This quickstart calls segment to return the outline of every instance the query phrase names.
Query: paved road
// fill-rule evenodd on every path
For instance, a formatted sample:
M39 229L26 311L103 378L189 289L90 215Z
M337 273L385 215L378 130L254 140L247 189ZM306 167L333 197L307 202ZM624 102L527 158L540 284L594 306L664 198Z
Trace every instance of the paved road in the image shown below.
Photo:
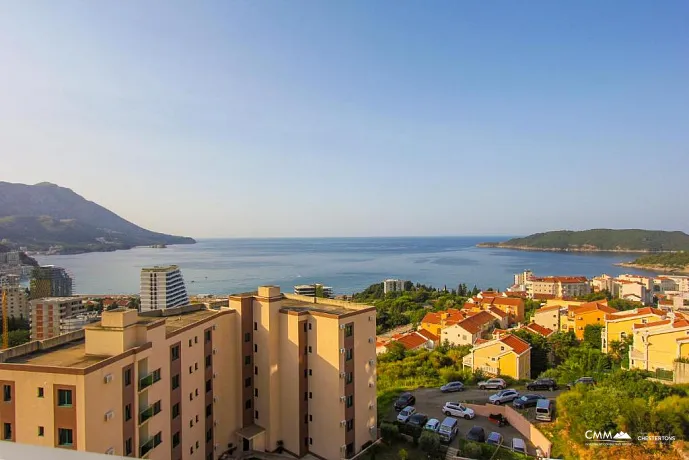
M418 412L426 414L430 418L435 418L441 420L445 417L442 413L442 408L446 401L458 401L476 404L484 404L488 402L488 397L496 392L496 390L480 390L475 387L469 387L464 392L448 393L442 393L439 389L429 388L419 389L412 392L416 398L415 406ZM521 438L526 442L530 454L535 455L536 451L534 446L512 426L499 427L489 421L487 417L477 416L471 420L458 419L459 436L451 443L451 447L458 447L460 438L464 438L469 430L476 425L483 427L486 432L486 436L493 431L497 431L503 435L505 445L510 446L513 438ZM556 398L562 390L551 392L547 391L529 392L539 394L550 399ZM522 413L530 420L534 421L535 410L531 408ZM391 406L389 417L394 420L396 413ZM524 389L516 388L522 395L528 392Z

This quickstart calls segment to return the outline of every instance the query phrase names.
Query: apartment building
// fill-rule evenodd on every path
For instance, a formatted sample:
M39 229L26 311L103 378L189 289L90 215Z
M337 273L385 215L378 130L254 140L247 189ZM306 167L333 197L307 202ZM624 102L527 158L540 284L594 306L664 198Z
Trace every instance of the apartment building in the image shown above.
M523 322L525 315L525 303L523 298L517 297L507 297L507 295L502 293L494 293L494 295L489 295L490 291L481 293L475 297L469 299L464 306L464 310L475 311L499 310L506 314L506 324L500 327L505 327L509 324L513 324Z
M49 297L30 301L31 340L43 340L67 333L84 326L89 321L86 321L79 325L76 320L78 316L82 315L87 318L91 317L96 320L95 316L87 315L86 307L83 305L81 297Z
M141 313L127 308L105 311L100 322L75 332L0 352L0 385L5 403L0 405L0 425L7 441L155 460L216 460L224 454L238 455L243 451L277 451L279 447L297 458L309 453L319 458L336 459L351 456L376 439L375 308L346 302L282 295L278 287L260 287L257 292L229 296L228 307L211 310L200 304Z
M602 332L602 351L608 353L610 344L615 341L623 342L627 339L633 337L634 326L638 324L645 324L658 322L666 318L666 314L664 311L650 307L645 307L632 310L612 313L606 316L604 328Z
M689 321L671 313L667 319L643 324L634 324L633 329L633 343L629 355L631 369L641 369L651 371L665 370L671 372L674 368L674 360L680 358L689 358Z
M7 275L2 278L2 282L0 282L0 295L4 294L6 297L8 312L8 317L20 318L28 320L29 319L30 311L28 297L25 290L20 284L20 277L17 275Z
M441 330L441 343L447 342L452 345L458 346L463 345L472 345L480 338L482 334L490 329L498 319L487 311L482 311Z
M658 292L663 294L669 291L670 292L679 291L679 283L675 279L665 276L660 276L653 279L654 283L654 292Z
M473 371L478 369L490 375L499 376L497 375L507 376L517 379L526 379L531 378L530 371L530 358L531 346L523 340L511 334L505 334L496 339L490 340L479 339L474 345L469 355L463 357L463 366L468 367Z
M469 310L460 310L452 308L443 311L426 313L422 319L420 328L429 332L435 336L440 336L443 329L460 322L467 318Z
M537 295L551 295L558 298L569 298L586 295L591 292L591 287L587 278L582 276L551 276L547 277L531 277L526 284L526 290L531 298Z
M333 298L333 288L329 286L325 286L321 284L317 283L313 284L298 285L294 286L294 294L297 295L312 297Z
M140 310L143 312L154 310L170 308L187 305L190 303L182 274L178 266L174 265L168 266L158 266L141 269L140 282Z
M399 292L404 291L404 287L405 281L398 279L387 279L383 281L383 286L384 294L387 294L389 292Z
M583 340L586 326L591 325L604 325L607 314L608 315L619 311L609 306L603 302L587 302L577 306L571 305L568 307L567 316L561 318L561 332L573 331L579 340Z
M32 270L30 284L30 300L48 297L68 297L73 295L73 280L67 271L63 268L52 265L36 267Z
M567 307L557 304L552 304L543 306L535 311L532 319L534 323L544 328L555 331L560 331L561 327L562 318L567 316Z

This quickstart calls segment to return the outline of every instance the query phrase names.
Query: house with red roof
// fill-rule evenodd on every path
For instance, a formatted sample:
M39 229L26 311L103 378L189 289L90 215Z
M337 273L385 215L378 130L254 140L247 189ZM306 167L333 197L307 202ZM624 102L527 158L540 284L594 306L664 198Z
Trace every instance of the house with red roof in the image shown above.
M530 369L531 346L525 341L512 334L506 334L496 339L484 341L482 340L475 343L469 355L465 356L462 364L473 371L480 370L487 374L495 376L507 376L516 379L526 379L531 378Z
M524 326L524 329L532 333L537 334L543 337L548 337L554 333L555 331L551 329L542 326L534 322Z
M442 343L448 342L451 345L457 346L464 345L472 345L485 332L492 328L497 320L494 315L486 311L480 311L455 324L442 329L440 338Z
M683 317L670 312L665 319L644 324L633 324L633 341L629 356L631 369L641 369L655 372L660 376L669 376L675 369L675 361L679 359L689 359L689 321Z
M662 310L651 307L643 307L631 310L612 313L606 316L605 323L602 333L602 350L607 353L609 349L610 344L616 341L622 343L633 336L633 330L636 325L645 325L651 323L655 323L666 319L666 312Z

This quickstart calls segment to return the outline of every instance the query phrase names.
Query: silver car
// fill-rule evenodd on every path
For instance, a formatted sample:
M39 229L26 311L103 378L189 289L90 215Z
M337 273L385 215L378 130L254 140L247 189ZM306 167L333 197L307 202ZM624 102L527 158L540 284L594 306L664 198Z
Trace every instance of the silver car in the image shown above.
M507 386L506 382L502 379L498 378L496 378L483 381L479 382L477 386L480 390L487 389L497 389L501 390L506 388Z
M493 404L499 405L505 403L511 402L512 401L520 396L516 390L512 389L508 389L506 390L502 390L493 395L489 396L489 402Z

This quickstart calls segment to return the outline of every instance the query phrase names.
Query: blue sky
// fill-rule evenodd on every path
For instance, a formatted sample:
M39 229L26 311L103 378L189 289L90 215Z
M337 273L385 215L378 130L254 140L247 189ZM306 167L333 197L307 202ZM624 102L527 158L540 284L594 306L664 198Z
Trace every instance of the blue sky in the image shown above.
M0 2L0 180L27 183L48 181L63 185L137 223L154 230L203 237L244 236L505 235L568 228L657 228L689 231L687 188L689 153L689 3L682 1L539 2L391 1L237 1Z

